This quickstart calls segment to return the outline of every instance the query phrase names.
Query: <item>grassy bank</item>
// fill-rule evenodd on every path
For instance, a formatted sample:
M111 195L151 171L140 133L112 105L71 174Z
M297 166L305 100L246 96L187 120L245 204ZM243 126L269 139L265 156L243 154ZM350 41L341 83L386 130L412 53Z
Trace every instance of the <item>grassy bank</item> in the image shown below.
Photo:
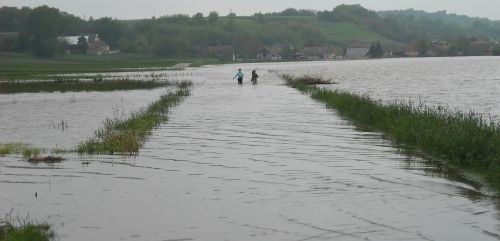
M146 110L134 114L129 118L124 120L118 119L109 119L104 122L104 126L96 132L96 136L84 142L77 146L78 153L83 154L127 154L132 155L137 153L152 129L156 128L159 124L167 120L169 111L171 107L179 103L184 97L189 95L189 88L191 84L188 82L181 82L179 86L178 90L161 96L159 100L149 105Z
M111 80L91 81L29 81L31 82L18 81L0 82L0 94L19 93L57 92L70 92L93 91L106 91L125 90L146 89L150 89L167 86L168 82L152 81L143 81L124 79L115 79Z
M91 73L121 72L138 71L145 71L145 69L157 70L163 67L171 67L178 63L195 63L199 65L205 64L218 63L218 61L213 59L180 59L164 58L151 55L119 54L103 56L81 55L61 55L50 58L41 58L35 57L29 54L15 53L0 53L0 80L27 80L50 79L49 75L60 74Z
M375 101L366 96L361 96L342 91L321 89L317 87L304 84L299 77L283 76L288 85L308 94L314 99L324 103L329 108L335 109L339 114L346 117L362 128L384 133L386 137L402 148L418 153L423 156L447 162L453 166L468 173L478 174L496 190L500 192L500 124L487 121L474 112L453 112L445 108L439 107L433 108L415 104L399 102L385 105Z
M55 239L55 234L50 225L45 223L37 224L30 222L24 222L20 225L16 226L9 222L0 223L0 241L47 241Z

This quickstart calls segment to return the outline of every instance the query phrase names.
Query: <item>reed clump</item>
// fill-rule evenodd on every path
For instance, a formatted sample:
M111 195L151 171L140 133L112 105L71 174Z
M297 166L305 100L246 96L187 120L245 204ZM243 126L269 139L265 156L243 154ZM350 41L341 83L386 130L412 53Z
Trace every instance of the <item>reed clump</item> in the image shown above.
M397 102L389 104L382 104L366 96L361 96L343 91L323 89L288 80L290 76L281 76L286 80L287 84L309 94L314 99L324 103L329 108L335 109L338 113L354 122L358 126L383 133L386 137L402 148L414 151L424 156L445 161L462 170L478 174L499 192L500 190L500 124L492 121L486 121L483 116L472 111L466 112L456 112L440 106L436 107L430 107L410 102Z
M3 156L11 154L21 154L26 158L35 157L39 155L39 154L43 152L43 150L39 148L31 146L31 145L23 143L3 143L5 144L0 143L0 156Z
M36 223L29 221L20 221L19 225L15 225L9 221L2 221L0 224L0 241L45 241L54 240L55 236L55 233L52 229L51 225L44 223Z
M334 84L338 84L330 79L326 80L325 80L320 77L314 76L307 74L297 77L285 74L284 74L280 76L286 81L288 85L297 85L302 84L309 85L313 85Z
M184 97L189 95L190 82L182 82L178 84L178 88L175 92L171 92L161 96L159 100L149 105L147 109L133 114L129 119L107 119L104 123L103 127L96 132L95 136L77 146L77 152L81 154L124 154L133 155L137 154L140 148L153 129L168 119L168 113L171 107L179 103Z

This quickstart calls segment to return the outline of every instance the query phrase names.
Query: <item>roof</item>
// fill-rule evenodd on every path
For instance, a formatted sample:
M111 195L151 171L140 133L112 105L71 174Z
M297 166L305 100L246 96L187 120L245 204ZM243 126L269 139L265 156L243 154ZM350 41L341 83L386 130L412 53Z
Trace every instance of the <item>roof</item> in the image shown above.
M418 52L418 49L416 44L414 43L409 45L405 48L405 52Z
M259 52L263 52L266 51L274 55L281 55L282 51L282 49L278 47L265 47L260 50L259 51Z
M67 42L65 43L72 45L76 45L78 44L78 40L81 36L65 36L63 37L59 37L57 38L61 41ZM83 36L84 37L85 37L87 41L89 40L89 36Z
M354 42L352 43L351 44L346 47L348 48L370 48L371 45L366 43Z

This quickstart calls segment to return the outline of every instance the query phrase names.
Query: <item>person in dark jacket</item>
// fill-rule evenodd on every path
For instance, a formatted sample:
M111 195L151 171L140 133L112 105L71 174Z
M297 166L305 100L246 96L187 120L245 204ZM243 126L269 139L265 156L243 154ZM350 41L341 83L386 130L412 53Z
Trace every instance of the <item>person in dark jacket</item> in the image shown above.
M252 71L252 76L251 80L252 84L257 84L257 80L259 76L258 75L255 69Z

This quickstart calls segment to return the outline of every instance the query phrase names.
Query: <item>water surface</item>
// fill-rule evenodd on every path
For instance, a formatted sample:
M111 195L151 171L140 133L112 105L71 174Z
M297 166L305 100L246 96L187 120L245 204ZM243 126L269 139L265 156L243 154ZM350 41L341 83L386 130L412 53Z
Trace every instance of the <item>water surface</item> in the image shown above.
M59 164L32 166L14 156L0 158L0 213L12 213L21 217L30 216L53 223L62 240L325 240L499 240L500 228L497 198L489 197L472 186L442 173L418 159L402 154L378 134L358 130L347 120L295 90L284 86L277 76L278 72L309 73L318 72L341 83L334 87L365 93L386 100L422 96L432 104L446 104L453 108L472 108L497 114L496 95L484 96L497 83L494 76L479 72L474 74L484 76L476 81L476 89L464 90L454 85L467 82L470 73L439 81L436 76L448 76L447 72L438 71L456 67L454 61L462 61L473 72L483 69L482 65L499 63L497 58L433 59L257 64L213 66L194 70L192 95L173 110L168 121L155 130L137 158L68 156L68 161ZM247 73L256 67L261 77L258 85L250 85L248 78L241 87L231 78L240 65ZM414 69L425 69L440 65L426 77L418 75ZM469 96L469 100L451 101L455 96ZM419 86L409 81L418 77L422 80ZM445 95L435 89L456 90ZM383 72L375 74L367 72L373 68ZM402 71L408 71L408 77L402 77ZM482 106L491 101L491 107Z

